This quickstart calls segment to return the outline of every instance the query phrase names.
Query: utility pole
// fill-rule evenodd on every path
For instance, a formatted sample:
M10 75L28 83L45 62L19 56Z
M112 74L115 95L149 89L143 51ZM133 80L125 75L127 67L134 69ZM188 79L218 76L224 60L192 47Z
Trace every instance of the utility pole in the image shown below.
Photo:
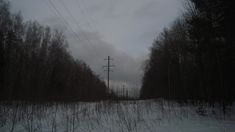
M109 84L110 76L110 72L112 72L114 71L110 68L114 67L114 65L110 65L110 61L112 61L114 60L110 58L110 57L109 55L107 59L104 60L107 60L107 65L103 66L104 68L108 68L104 70L107 71L107 86L109 90Z

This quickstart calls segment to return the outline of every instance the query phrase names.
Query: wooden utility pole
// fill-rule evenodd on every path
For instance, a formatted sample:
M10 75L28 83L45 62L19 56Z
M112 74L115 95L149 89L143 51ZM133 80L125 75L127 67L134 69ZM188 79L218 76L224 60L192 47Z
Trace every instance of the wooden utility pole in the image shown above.
M112 72L114 71L110 68L114 67L114 65L110 65L110 61L112 61L114 60L110 58L110 57L109 55L107 59L104 60L107 60L107 65L103 66L104 68L108 68L104 70L107 71L107 84L108 90L110 88L109 85L110 76L110 72Z

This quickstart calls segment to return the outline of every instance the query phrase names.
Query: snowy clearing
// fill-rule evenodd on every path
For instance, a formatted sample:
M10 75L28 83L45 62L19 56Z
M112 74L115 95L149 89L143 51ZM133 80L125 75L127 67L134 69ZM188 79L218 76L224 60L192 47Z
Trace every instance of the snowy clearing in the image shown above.
M108 101L93 103L86 103L84 102L64 104L38 104L34 105L30 104L14 103L14 105L10 105L0 104L0 132L97 132L170 132L235 132L235 109L234 105L228 109L227 114L224 115L221 108L217 106L213 108L205 105L196 106L188 105L178 105L180 104L164 101L158 101L149 100L145 101L126 101L112 102Z

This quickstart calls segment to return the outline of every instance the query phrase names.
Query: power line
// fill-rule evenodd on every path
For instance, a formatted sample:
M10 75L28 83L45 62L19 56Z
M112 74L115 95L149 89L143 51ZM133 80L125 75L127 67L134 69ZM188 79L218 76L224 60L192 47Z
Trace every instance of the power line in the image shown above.
M60 12L56 7L52 0L49 0L49 6L50 4L49 8L53 7L52 8L54 9L56 16L62 18L63 23L69 27L72 32L73 33L74 33L76 39L79 39L77 40L82 41L80 37L73 29L63 16Z
M53 1L54 0L49 0L49 2L47 2L47 0L46 1L46 2L49 6L49 8L53 8L55 10L50 9L57 15L55 16L62 18L63 23L66 25L68 25L68 26L72 32L75 36L72 36L76 38L74 39L77 39L82 42L82 40L80 36L80 35L77 34L66 19L65 19L61 13L58 8ZM77 20L66 5L63 0L61 0L63 1L59 0L61 4L67 13L68 14L69 14L72 19L75 23L78 28L81 29L81 27L78 21ZM107 64L108 68L107 70L108 72L108 89L109 87L109 79L110 75L109 74L113 71L109 68L114 66L112 64L111 66L109 62L113 59L110 59L110 57L108 57L108 66ZM89 44L96 53L96 51L94 47L93 48L92 42L91 44L89 37L88 39L85 33L84 36ZM85 15L85 11L81 11L84 13ZM81 6L79 6L80 8L78 9L81 9ZM91 53L94 54L94 52ZM91 28L91 25L90 26Z
M79 29L82 29L79 23L72 13L71 12L66 5L63 0L59 0L62 5L67 12L71 17L76 25ZM88 42L92 45L88 37L84 34L85 37Z
M75 1L79 3L77 3L77 7L82 11L80 12L87 18L87 22L88 26L92 29L94 29L95 32L98 32L97 27L98 26L94 24L96 24L92 18L92 16L90 16L87 12L88 9L84 1L85 0L79 0Z
M78 28L79 29L81 30L81 27L79 23L73 15L66 5L63 1L59 0L61 4L65 10L70 16ZM67 21L65 20L58 9L52 1L53 0L49 0L50 2L50 3L56 11L63 19L65 21L66 21L67 25L69 25L69 26L74 34L77 36L80 41L82 41L82 40L80 36L82 35L78 35L73 29ZM87 41L90 47L92 47L92 48L96 53L96 51L92 44L90 40L87 36L86 34L82 34ZM94 52L91 53L95 56Z

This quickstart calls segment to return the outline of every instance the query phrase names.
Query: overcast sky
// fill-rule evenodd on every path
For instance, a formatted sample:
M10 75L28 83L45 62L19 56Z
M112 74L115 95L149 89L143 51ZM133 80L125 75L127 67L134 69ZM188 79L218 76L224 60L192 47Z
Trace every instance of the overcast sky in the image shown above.
M13 12L21 11L25 20L36 20L43 25L48 25L54 28L58 28L64 31L67 36L71 53L76 58L84 60L92 69L97 74L103 79L106 79L106 74L101 67L106 64L104 58L110 55L113 60L112 64L114 64L113 73L111 73L112 87L118 87L124 84L129 88L140 88L141 84L142 70L141 68L145 59L147 58L151 45L154 39L163 29L163 28L168 26L172 23L174 19L178 17L182 11L182 0L10 0Z

